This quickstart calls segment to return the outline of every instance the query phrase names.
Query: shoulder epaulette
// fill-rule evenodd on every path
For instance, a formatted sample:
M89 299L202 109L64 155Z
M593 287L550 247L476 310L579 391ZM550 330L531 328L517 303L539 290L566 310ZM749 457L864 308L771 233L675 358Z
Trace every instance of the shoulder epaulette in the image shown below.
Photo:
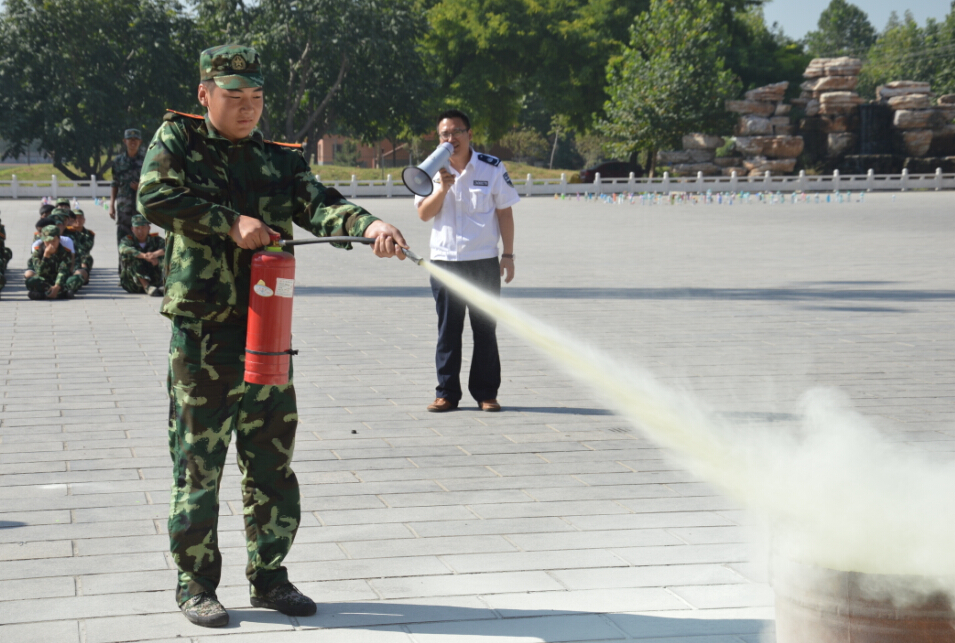
M283 147L297 149L301 150L303 146L300 144L289 143L285 143L268 140L263 140L264 143Z
M85 228L86 232L88 232L91 236L95 236L95 232L87 228Z
M486 154L481 153L477 155L478 160L489 164L493 166L497 166L500 165L501 161L499 158Z
M159 235L159 233L157 232L153 232L152 234L151 232L149 236L154 237L158 237Z
M167 113L164 115L163 120L168 121L175 120L177 116L187 117L195 119L204 120L204 116L192 114L181 112L175 110L167 109Z

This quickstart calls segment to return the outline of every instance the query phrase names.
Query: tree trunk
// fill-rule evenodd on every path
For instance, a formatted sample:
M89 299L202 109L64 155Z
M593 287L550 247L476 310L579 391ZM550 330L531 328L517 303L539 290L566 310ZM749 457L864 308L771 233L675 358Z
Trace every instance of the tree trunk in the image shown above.
M53 167L60 171L69 179L76 181L85 181L88 177L78 174L66 166L60 158L56 154L56 150L49 152L51 160L53 158Z
M556 127L554 137L555 135L554 142L550 156L549 169L553 170L553 164L556 151L558 145L560 130Z
M323 118L331 100L338 92L346 75L350 65L350 61L347 55L343 55L337 79L318 106L312 111L303 127L296 132L291 123L291 119L287 119L287 128L286 132L289 142L298 142L309 131L315 127L320 120L328 120Z
M656 150L651 148L648 152L648 178L655 178L656 162Z

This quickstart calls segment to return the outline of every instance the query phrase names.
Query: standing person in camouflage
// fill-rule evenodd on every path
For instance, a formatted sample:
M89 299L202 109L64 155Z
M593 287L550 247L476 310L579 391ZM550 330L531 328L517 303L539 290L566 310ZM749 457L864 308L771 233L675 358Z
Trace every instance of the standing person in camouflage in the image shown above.
M88 284L93 262L91 252L95 242L95 233L85 227L85 215L82 209L77 209L73 212L75 224L67 229L67 234L74 240L75 254L75 274L80 276L83 280L84 284Z
M170 400L170 447L173 469L169 525L170 547L179 571L176 599L188 621L213 628L228 624L228 614L216 597L222 563L217 537L218 491L229 443L235 434L242 486L248 557L246 570L253 606L275 609L289 615L306 616L316 613L315 603L290 584L284 562L300 523L300 500L297 479L290 466L298 417L293 382L274 386L245 384L243 368L252 254L268 242L271 231L291 240L294 223L318 236L362 236L373 239L376 256L405 258L400 248L407 247L400 232L316 180L298 147L264 141L256 126L264 107L259 54L250 47L224 44L201 53L198 101L208 110L204 117L168 112L148 148L138 197L140 213L167 231L166 292L161 311L173 320L168 385Z
M8 263L12 257L12 250L6 247L6 231L1 221L0 224L0 290L1 292L6 283L5 274Z
M150 223L142 214L136 214L132 219L132 233L121 241L119 250L122 261L120 283L123 289L131 293L145 293L151 296L163 296L163 271L160 262L165 253L165 240L156 233L150 234Z
M141 147L142 139L140 130L132 128L124 131L124 142L127 151L118 155L113 159L112 171L111 198L109 209L109 216L116 221L117 248L122 240L132 233L131 226L131 219L137 210L136 197L145 154Z
M54 225L47 225L41 231L41 245L34 250L28 262L27 276L25 281L28 292L28 297L32 300L57 299L71 299L75 294L75 284L69 281L73 270L73 254L60 243L59 228Z

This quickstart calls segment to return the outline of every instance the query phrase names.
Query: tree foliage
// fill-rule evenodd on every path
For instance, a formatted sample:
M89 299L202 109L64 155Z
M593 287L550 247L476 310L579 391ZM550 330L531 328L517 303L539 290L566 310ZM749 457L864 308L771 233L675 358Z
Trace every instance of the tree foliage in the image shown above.
M119 150L124 128L139 127L146 138L154 131L165 108L187 109L195 103L186 91L189 86L194 96L198 39L194 25L175 0L7 0L0 16L0 111L0 134L10 145L3 155L16 156L34 140L52 156L56 168L74 180L104 173L109 167L108 153Z
M744 90L751 89L782 81L789 81L792 93L798 92L798 86L803 80L802 75L811 58L801 44L787 37L774 25L773 29L767 27L761 6L757 4L724 8L722 19L731 37L723 51L727 67L737 74Z
M857 6L843 0L831 0L830 4L822 12L817 24L818 29L807 34L805 38L806 50L814 57L855 56L864 56L876 39L877 32L868 19L868 15Z
M543 136L533 129L515 129L505 134L497 143L509 152L514 160L524 163L531 163L544 159L549 151L547 143Z
M429 110L436 113L444 107L456 107L469 112L478 142L489 143L498 140L520 120L523 106L531 104L539 107L538 131L546 132L552 115L565 115L576 128L584 129L590 125L605 99L605 69L607 60L621 49L627 39L627 28L635 16L646 8L648 0L432 0L427 3L430 28L420 42L429 63L430 75L437 80L437 91Z
M608 64L607 78L610 97L605 106L606 116L599 128L614 141L612 149L621 159L642 150L653 156L656 150L676 147L685 133L694 131L711 132L727 131L732 120L724 108L724 101L737 95L741 84L726 66L723 56L723 44L726 40L724 26L719 19L723 4L706 0L653 0L649 11L637 17L631 29L630 43L621 56Z
M894 13L885 30L869 50L867 59L860 76L859 93L873 98L877 86L891 81L903 79L931 82L933 92L938 94L955 93L955 5L943 21L928 19L924 27L920 27L910 12L906 13L901 21Z
M203 30L218 40L249 43L260 52L264 64L266 109L262 125L265 135L293 142L318 139L337 123L362 140L376 140L388 134L395 135L415 124L426 88L422 59L413 44L417 35L426 30L423 11L411 0L262 0L248 4L243 0L195 0Z

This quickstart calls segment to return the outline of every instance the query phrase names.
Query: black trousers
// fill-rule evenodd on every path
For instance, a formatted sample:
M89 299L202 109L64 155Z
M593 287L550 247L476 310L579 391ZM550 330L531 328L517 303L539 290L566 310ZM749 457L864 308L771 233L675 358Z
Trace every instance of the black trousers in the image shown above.
M474 342L468 389L473 398L478 402L496 398L501 380L501 369L496 334L496 322L479 310L469 306L463 299L432 277L431 286L435 300L438 319L438 339L435 358L438 382L435 395L456 402L462 399L460 376L462 357L462 338L466 310L469 314ZM434 261L434 264L465 279L494 296L499 297L501 288L499 259L495 258L470 261Z

